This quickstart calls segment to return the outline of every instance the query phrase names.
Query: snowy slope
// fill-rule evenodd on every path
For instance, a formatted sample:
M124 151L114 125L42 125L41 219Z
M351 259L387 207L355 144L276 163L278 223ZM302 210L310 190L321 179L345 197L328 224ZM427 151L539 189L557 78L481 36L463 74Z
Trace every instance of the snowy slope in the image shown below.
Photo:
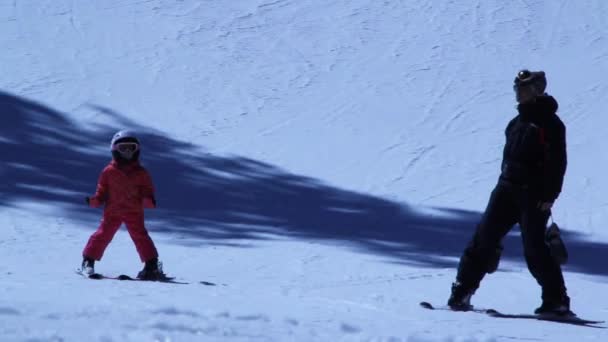
M0 110L3 120L0 130L1 169L0 204L0 340L5 341L125 341L272 340L325 341L348 340L416 341L601 340L608 337L604 330L527 321L497 320L475 314L430 313L416 307L421 298L445 302L459 256L497 178L505 124L515 113L511 83L518 68L546 70L551 94L560 102L560 115L568 127L569 167L563 194L556 205L555 218L565 230L572 256L566 275L574 309L585 317L606 319L608 302L597 293L604 293L608 242L604 171L608 164L603 142L603 101L608 91L603 75L608 74L608 4L604 1L465 1L229 1L67 1L0 1ZM159 209L148 213L148 225L168 272L191 284L179 285L87 281L72 275L85 241L96 227L101 212L84 207L82 198L93 191L98 174L107 161L110 134L126 126L142 133L143 159L158 187ZM523 264L518 235L509 236L500 272L487 278L473 301L478 305L514 312L528 312L539 303L539 290ZM96 268L108 274L135 273L141 265L127 234L121 230Z

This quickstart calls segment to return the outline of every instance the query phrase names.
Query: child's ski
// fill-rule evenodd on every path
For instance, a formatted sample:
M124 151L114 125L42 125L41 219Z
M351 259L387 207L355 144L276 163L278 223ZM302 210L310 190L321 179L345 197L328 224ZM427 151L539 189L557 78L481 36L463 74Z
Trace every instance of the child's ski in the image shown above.
M190 284L185 282L176 281L174 277L166 277L161 279L153 280L149 280L136 278L123 274L115 277L109 276L104 275L99 273L95 273L88 275L82 272L82 270L76 270L76 273L84 277L91 279L99 280L104 279L108 279L126 281L138 281L157 282L177 284Z

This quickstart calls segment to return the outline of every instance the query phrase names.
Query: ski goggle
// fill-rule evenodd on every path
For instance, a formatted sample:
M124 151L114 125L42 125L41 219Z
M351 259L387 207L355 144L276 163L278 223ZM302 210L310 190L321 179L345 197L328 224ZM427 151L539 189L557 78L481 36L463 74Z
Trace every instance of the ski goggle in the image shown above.
M513 89L517 92L518 90L523 89L531 85L533 85L533 74L528 70L522 70L520 71L519 71L514 81Z
M532 76L532 73L528 70L522 70L518 72L517 77L518 80L523 81L530 80Z
M139 144L138 144L134 142L120 142L122 143L118 143L113 146L113 150L115 150L122 154L124 154L135 153L139 148Z
M532 72L528 70L520 70L514 80L513 89L517 92L521 90L526 91L530 90L536 91L539 95L544 93L547 83L544 71L538 71Z

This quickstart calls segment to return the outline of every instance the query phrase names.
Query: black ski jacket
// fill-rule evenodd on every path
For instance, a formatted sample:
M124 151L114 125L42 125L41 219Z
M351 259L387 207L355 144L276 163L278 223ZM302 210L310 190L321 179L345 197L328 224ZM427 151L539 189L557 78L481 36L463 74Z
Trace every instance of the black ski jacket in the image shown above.
M530 189L533 194L537 195L541 201L554 202L560 194L567 165L566 142L566 127L556 114L558 103L553 97L546 94L537 98L534 102L518 105L518 115L510 121L505 131L506 141L503 153L502 170L499 183L510 186L517 186Z

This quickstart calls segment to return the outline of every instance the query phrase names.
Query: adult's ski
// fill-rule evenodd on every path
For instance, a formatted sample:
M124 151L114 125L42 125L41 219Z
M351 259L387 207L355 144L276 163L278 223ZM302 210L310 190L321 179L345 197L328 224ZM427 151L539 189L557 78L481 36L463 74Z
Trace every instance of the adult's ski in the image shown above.
M438 310L460 312L470 312L486 314L491 317L500 318L525 319L532 319L542 321L548 321L552 322L585 326L599 328L606 328L598 325L604 323L604 321L583 319L575 315L540 314L512 314L504 313L494 309L480 308L476 308L472 306L468 308L460 310L453 309L445 305L435 306L428 302L424 301L419 303L420 306L426 309L433 310Z

